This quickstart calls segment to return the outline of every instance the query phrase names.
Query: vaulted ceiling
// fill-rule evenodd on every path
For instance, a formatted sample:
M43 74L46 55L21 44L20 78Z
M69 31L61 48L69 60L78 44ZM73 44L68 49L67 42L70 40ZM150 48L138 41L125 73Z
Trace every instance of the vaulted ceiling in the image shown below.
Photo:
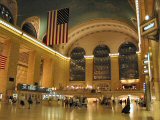
M134 19L136 15L132 5L133 5L131 1L132 0L18 0L18 24L20 27L24 20L25 20L30 17L36 16L40 17L40 35L41 37L45 34L47 26L47 12L51 10L54 10L64 8L69 8L70 12L69 23L69 29L70 29L80 24L94 20L99 19L103 19L107 18L108 19L112 19L122 21L130 25L134 25L133 24L131 20L133 17Z

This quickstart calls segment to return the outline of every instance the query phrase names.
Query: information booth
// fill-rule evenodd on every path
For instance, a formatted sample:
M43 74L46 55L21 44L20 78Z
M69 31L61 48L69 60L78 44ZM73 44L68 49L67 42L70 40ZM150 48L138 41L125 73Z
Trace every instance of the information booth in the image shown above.
M24 95L26 100L30 97L28 96L31 96L33 101L33 102L38 103L42 102L43 98L43 95L46 95L51 93L52 91L52 89L50 88L46 88L35 85L20 84L17 85L17 90L18 98L20 97L18 96Z

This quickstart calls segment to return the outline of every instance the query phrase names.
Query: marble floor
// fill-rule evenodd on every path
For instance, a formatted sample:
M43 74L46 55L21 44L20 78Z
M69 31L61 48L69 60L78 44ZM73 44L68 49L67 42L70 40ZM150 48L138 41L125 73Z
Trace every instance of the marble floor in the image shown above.
M21 108L15 105L11 105L2 103L0 103L0 120L160 120L160 108L158 103L154 103L152 106L152 107L151 111L147 111L143 108L141 108L138 106L132 103L131 106L130 114L125 114L121 113L122 107L124 106L118 105L108 107L99 105L92 103L89 104L87 109L85 108L66 108L58 106L38 105L33 105L31 109L28 109L27 106L25 108Z

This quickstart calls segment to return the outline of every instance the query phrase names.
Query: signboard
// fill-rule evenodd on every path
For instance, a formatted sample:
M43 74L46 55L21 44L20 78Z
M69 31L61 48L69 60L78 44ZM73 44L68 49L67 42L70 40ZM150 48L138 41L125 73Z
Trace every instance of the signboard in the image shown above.
M17 90L25 91L29 91L40 92L45 93L49 93L53 90L50 88L43 88L38 86L32 85L22 84L18 84L17 86Z
M153 19L142 25L141 26L141 34L142 36L147 35L154 35L158 32L156 31L158 28L157 21L155 17L154 19Z

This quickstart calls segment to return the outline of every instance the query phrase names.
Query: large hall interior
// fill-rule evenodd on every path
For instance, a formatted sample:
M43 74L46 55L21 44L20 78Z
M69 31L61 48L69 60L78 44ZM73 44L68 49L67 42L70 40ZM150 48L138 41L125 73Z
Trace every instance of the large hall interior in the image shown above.
M57 120L100 120L104 119L113 120L160 120L159 114L160 110L160 48L159 44L160 34L159 30L160 14L160 0L69 0L0 0L0 120L48 120L52 119ZM129 104L129 111L125 114L122 113L123 109Z

